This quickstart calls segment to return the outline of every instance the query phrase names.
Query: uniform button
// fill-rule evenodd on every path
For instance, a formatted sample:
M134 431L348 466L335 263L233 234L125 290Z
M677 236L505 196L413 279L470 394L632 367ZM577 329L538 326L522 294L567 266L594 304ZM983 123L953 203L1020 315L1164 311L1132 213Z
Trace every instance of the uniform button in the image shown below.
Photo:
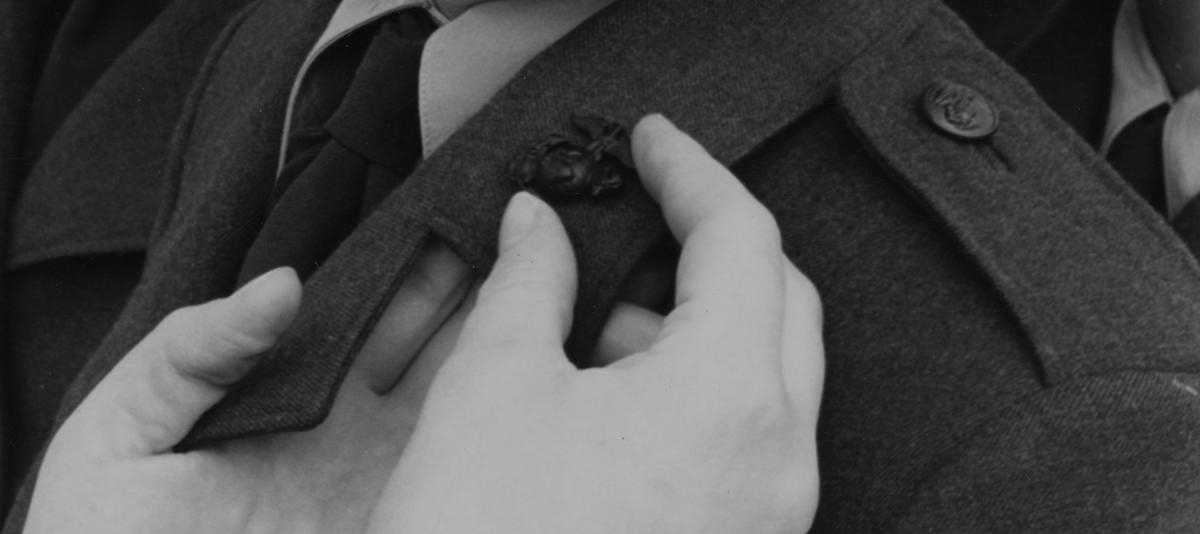
M1000 123L999 112L986 97L973 88L958 83L947 81L937 81L925 89L923 100L925 114L933 124L946 134L960 139L975 140L987 138L996 131Z

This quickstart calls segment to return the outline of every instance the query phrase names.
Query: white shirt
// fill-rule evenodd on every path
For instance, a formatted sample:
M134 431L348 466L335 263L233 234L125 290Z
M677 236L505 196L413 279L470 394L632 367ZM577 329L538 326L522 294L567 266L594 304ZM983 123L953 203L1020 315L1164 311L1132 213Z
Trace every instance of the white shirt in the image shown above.
M1200 190L1200 90L1193 91L1178 99L1174 98L1146 37L1135 0L1125 0L1121 7L1114 32L1113 63L1113 84L1108 117L1102 144L1102 151L1107 154L1115 138L1123 128L1143 114L1162 104L1172 104L1164 126L1163 154L1165 187L1168 217L1173 219Z
M294 102L314 60L334 43L354 30L392 12L415 7L426 9L440 26L430 37L424 48L418 80L418 104L424 156L428 156L489 101L521 68L538 54L614 0L500 0L481 2L450 21L437 7L435 0L343 0L303 64L293 85L285 119L279 166L280 171L285 160Z

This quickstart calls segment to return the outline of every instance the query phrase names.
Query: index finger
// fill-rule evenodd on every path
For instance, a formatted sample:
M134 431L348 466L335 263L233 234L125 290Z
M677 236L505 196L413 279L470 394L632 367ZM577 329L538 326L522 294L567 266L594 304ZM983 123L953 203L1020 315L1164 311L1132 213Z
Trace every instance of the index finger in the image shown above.
M633 156L646 189L660 204L671 231L682 246L676 281L676 306L666 320L659 344L682 344L685 350L716 355L725 359L744 354L763 358L777 367L782 328L784 281L781 263L779 230L772 216L721 163L715 161L698 143L660 116L649 116L641 120L633 132Z

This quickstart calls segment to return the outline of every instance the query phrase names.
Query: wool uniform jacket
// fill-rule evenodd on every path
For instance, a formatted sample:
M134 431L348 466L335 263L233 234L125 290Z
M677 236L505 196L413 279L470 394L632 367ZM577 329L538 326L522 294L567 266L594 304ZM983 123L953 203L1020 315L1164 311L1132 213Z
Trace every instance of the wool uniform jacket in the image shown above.
M308 281L300 316L249 384L210 412L183 445L312 427L326 415L342 373L423 242L441 238L483 275L495 259L494 238L505 202L515 189L503 171L511 156L529 143L565 130L571 112L597 113L631 124L647 112L664 112L734 170L780 222L786 255L818 286L824 303L827 380L818 432L823 494L813 532L1171 532L1200 530L1200 268L1182 239L1127 187L1003 60L986 49L945 5L928 0L703 0L619 0L537 57L482 110L421 165ZM59 418L66 416L115 362L170 310L228 294L270 192L288 90L299 65L337 3L333 0L229 0L173 3L98 82L53 139L29 176L3 175L10 208L9 263L28 264L128 250L140 239L147 247L143 273L126 306L64 396ZM576 249L581 279L570 349L580 353L593 341L623 280L640 258L668 235L655 206L635 183L613 198L555 203ZM998 112L999 128L985 139L965 140L931 120L923 98L937 82L962 83ZM198 56L184 54L149 85L146 71L200 37L181 29L206 9L229 20ZM5 532L18 533L32 485L27 482ZM111 207L122 203L153 208L154 217L137 217ZM99 235L130 221L126 242ZM126 98L127 87L144 87L148 98Z

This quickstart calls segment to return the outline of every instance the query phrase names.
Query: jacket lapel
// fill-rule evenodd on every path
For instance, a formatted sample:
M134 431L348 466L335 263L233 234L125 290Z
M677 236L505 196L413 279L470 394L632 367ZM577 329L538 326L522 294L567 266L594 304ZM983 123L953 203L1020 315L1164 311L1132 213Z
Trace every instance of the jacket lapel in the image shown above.
M95 82L50 140L25 179L8 221L12 226L6 267L16 268L44 260L73 255L145 250L163 190L163 170L169 150L172 131L184 105L184 99L215 36L249 0L219 0L202 2L172 2Z
M131 296L124 312L83 370L63 401L58 420L64 419L115 363L171 310L223 296L231 290L242 257L259 225L273 179L287 96L299 67L336 6L336 0L257 0L239 12L209 46L197 53L208 54L173 124L171 148L162 176L164 195L141 283Z
M792 2L776 0L748 3L731 0L621 0L593 17L531 62L496 97L441 146L340 248L308 282L301 314L264 365L254 386L238 392L212 410L186 445L256 433L315 426L328 411L345 370L423 242L435 236L446 241L482 274L495 260L494 240L505 202L517 190L503 171L510 158L526 145L568 128L568 117L575 112L597 113L631 125L642 115L661 111L697 138L722 162L733 165L772 135L831 96L835 71L890 32L903 32L922 12L910 2L869 0ZM629 184L619 196L602 200L556 204L577 251L580 279L574 329L568 347L576 351L591 344L605 320L617 287L650 246L666 235L657 208L637 184ZM735 12L741 22L730 25L725 18Z

